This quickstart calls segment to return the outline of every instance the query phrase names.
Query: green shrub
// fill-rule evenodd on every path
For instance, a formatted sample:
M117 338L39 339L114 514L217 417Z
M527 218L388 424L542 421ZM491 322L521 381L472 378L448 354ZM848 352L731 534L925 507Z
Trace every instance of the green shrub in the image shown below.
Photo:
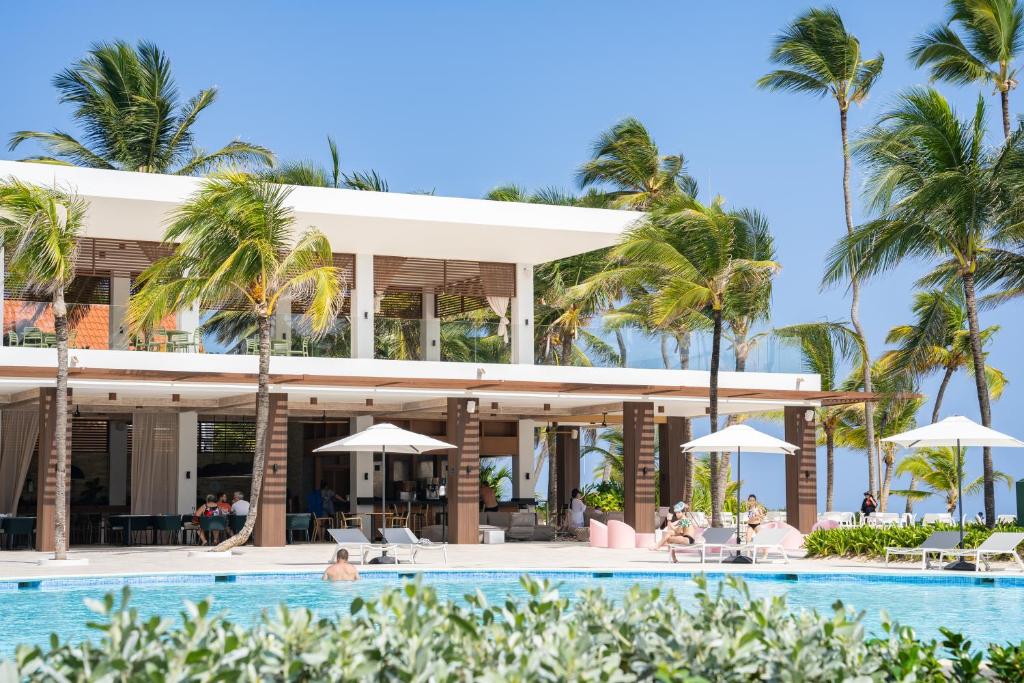
M582 591L572 608L552 585L523 578L529 598L490 605L481 595L470 596L468 605L440 601L434 589L414 582L369 601L355 600L349 614L333 620L317 618L311 611L279 608L248 629L212 613L209 601L186 607L180 626L158 617L143 619L124 602L118 608L112 595L93 607L101 616L98 642L60 643L55 635L48 647L19 646L15 661L0 663L0 681L251 681L276 680L315 681L363 680L384 681L830 681L945 681L952 671L970 673L981 665L964 641L948 633L945 653L935 643L916 640L912 631L883 621L883 637L866 638L861 618L837 603L832 613L791 612L782 596L753 600L739 578L712 592L698 579L697 605L688 612L670 591L632 589L622 601L612 601L597 590ZM1005 681L1020 681L1024 674L1020 645L991 650L992 671ZM944 670L938 657L952 660Z
M624 489L621 482L613 481L601 481L585 486L583 490L583 500L588 508L600 509L604 511L622 511L624 507Z
M958 526L942 525L905 527L873 527L863 526L814 531L806 536L804 542L808 557L855 557L884 558L886 547L914 547L920 544L934 531L949 530L956 530ZM965 527L965 546L969 548L978 547L993 531L981 525L973 524ZM1001 526L995 531L1024 531L1024 527Z

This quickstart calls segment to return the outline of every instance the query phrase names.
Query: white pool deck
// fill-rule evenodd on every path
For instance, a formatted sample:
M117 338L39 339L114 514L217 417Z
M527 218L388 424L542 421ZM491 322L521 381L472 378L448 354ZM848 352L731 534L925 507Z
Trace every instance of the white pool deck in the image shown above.
M785 573L814 572L952 575L940 570L921 571L919 563L892 563L887 569L882 562L853 559L807 559L797 556L787 564L776 561L754 565L736 565L713 562L703 565L689 557L676 564L669 562L668 553L645 550L615 550L592 548L585 544L572 542L512 543L497 545L448 545L448 564L444 564L439 553L421 553L419 564L369 565L360 571L498 570L527 571L562 570L643 572L647 571L691 573L703 571ZM299 543L281 548L240 548L229 558L195 557L196 547L171 546L105 547L72 550L70 558L88 558L88 564L81 566L40 566L38 561L53 555L34 551L0 551L0 579L33 579L49 577L148 574L179 574L200 573L231 574L251 572L304 573L323 571L335 547L327 543L311 544ZM993 571L978 574L990 577L1024 577L1007 563L993 563Z

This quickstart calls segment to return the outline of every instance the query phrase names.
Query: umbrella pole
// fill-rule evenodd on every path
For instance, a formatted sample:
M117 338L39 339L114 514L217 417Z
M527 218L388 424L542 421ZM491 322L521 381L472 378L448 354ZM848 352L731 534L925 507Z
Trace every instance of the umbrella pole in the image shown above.
M387 476L386 461L386 446L382 446L382 508L381 512L382 530L381 528L383 548L381 556L370 563L388 564L393 563L397 564L397 558L389 556L386 547L387 539L383 535L384 531L387 527L386 512L386 480ZM372 528L371 530L371 539L372 537Z
M959 520L959 542L958 547L963 548L964 536L963 501L962 479L963 457L960 439L957 439L956 446L956 460L957 476ZM975 564L968 562L963 558L946 565L944 569L958 571L976 571Z
M737 477L736 496L737 508L735 513L736 519L736 543L740 544L741 487L741 472L742 448L737 446ZM752 563L752 559L742 554L742 551L737 550L735 555L722 561L730 563Z

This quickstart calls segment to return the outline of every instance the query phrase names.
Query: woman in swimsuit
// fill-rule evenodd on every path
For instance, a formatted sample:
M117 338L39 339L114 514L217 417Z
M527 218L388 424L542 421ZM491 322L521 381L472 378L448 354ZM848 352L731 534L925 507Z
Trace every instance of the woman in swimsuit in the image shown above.
M659 550L670 544L678 545L695 544L696 528L690 516L686 503L679 502L674 506L672 517L665 525L665 531L660 542L650 549Z

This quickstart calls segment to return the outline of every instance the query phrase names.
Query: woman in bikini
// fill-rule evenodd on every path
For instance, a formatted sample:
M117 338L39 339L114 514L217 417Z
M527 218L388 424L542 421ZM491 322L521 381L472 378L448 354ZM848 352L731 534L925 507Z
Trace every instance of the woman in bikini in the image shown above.
M696 527L689 513L687 504L679 501L673 508L672 517L665 523L662 539L652 550L659 550L670 544L677 545L691 545L695 543Z

